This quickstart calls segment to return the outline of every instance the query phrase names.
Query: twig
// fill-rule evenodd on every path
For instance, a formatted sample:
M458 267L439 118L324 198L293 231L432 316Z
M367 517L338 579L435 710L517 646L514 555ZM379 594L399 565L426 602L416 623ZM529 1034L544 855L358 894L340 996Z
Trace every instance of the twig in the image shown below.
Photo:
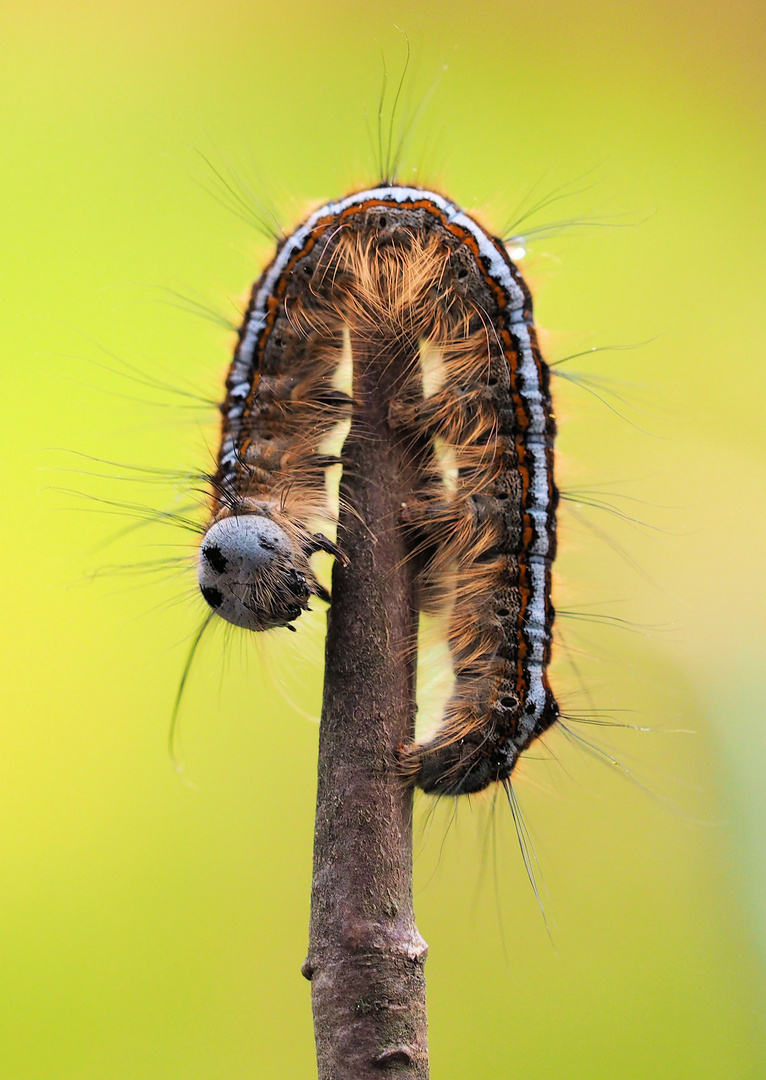
M395 748L413 739L415 708L415 646L418 619L413 569L398 520L414 485L411 455L389 423L389 407L414 359L399 346L381 354L379 343L353 340L355 415L343 451L344 472L338 540L351 561L347 567L336 560L327 638L324 699L320 735L317 805L309 953L302 972L311 980L319 1080L366 1080L390 1073L407 1080L428 1080L427 1025L424 967L427 948L415 925L412 898L412 794L397 774Z

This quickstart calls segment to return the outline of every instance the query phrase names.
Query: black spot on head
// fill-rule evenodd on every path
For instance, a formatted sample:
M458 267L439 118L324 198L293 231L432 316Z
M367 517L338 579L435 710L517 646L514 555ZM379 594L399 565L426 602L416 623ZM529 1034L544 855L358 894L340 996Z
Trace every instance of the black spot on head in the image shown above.
M221 591L214 587L206 586L202 586L201 591L204 598L211 608L218 609L223 603L224 597Z
M529 701L525 708L525 714L531 715L535 712L536 708L535 702Z
M276 544L273 542L264 538L265 537L259 537L258 540L259 546L263 549L269 551L276 551Z
M202 554L215 572L221 574L227 570L228 566L228 561L217 544L211 543L202 547Z

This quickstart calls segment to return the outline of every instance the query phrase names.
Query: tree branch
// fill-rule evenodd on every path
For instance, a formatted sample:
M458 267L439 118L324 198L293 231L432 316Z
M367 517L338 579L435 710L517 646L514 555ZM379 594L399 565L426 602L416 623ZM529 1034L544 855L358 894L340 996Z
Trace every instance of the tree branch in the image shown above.
M336 560L328 625L323 711L321 720L309 955L302 971L311 981L319 1080L366 1080L390 1072L407 1080L427 1080L429 1074L424 968L427 948L415 925L412 898L412 793L397 773L394 749L414 736L417 614L413 565L399 521L402 507L411 495L414 479L412 453L389 422L391 404L417 360L398 343L381 352L381 342L352 338L355 412L343 452L339 541L350 560L348 567Z

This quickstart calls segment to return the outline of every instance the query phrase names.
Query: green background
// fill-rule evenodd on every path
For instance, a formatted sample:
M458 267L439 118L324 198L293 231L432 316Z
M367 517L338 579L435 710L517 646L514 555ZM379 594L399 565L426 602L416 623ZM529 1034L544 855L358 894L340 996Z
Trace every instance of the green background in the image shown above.
M500 229L519 205L567 187L526 225L571 224L529 238L522 268L532 285L549 360L599 346L641 346L591 354L561 367L597 377L599 398L565 380L557 383L561 483L642 522L588 506L566 506L556 595L558 608L621 619L564 619L554 681L566 710L659 730L653 733L570 724L602 753L556 731L521 766L515 786L542 870L549 937L525 874L508 805L418 806L415 904L427 943L432 1070L435 1078L741 1078L765 1075L766 738L762 721L764 468L764 7L741 2L399 3L86 2L33 0L0 13L3 425L4 718L0 754L0 1076L9 1080L310 1077L314 1070L308 984L298 974L306 949L323 615L263 642L221 632L202 644L179 718L184 777L174 772L165 746L172 702L201 606L194 594L193 535L157 525L124 534L133 521L103 499L163 509L184 503L170 483L123 480L140 474L75 457L72 450L135 467L205 469L216 449L215 411L118 374L121 364L217 400L232 344L229 331L174 306L173 290L233 317L270 245L216 200L230 201L202 154L243 193L244 179L288 228L313 203L375 180L371 144L384 55L393 76L402 69L405 29L412 40L411 109L436 84L414 133L403 177L435 185ZM97 572L169 555L190 558L175 576Z

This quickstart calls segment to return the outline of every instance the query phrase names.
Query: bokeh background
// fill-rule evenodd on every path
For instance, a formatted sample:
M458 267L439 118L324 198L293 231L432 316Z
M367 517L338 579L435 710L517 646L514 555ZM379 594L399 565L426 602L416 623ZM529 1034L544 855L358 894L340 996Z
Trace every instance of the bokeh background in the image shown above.
M401 176L440 187L499 230L541 199L544 204L515 230L526 235L524 258L549 359L613 345L560 366L589 382L557 381L562 480L575 494L564 515L557 602L564 615L555 682L572 721L525 761L514 784L535 848L546 926L526 877L509 806L485 800L457 808L418 802L416 900L420 927L431 949L427 968L434 1077L745 1078L765 1075L766 739L762 717L764 469L764 7L741 0L505 3L302 2L26 0L0 13L3 425L3 720L0 756L0 1075L9 1080L284 1078L314 1075L309 988L299 975L307 937L323 616L265 642L220 633L200 646L179 715L180 776L167 755L168 726L179 679L201 613L189 564L194 534L155 523L133 530L145 509L183 511L186 497L161 470L205 469L216 446L215 413L192 395L218 399L233 336L195 305L233 319L270 245L245 219L271 210L288 228L310 204L375 179L374 134L384 59L395 84L410 35L413 57L398 118L404 124L425 98ZM165 557L182 560L171 574L135 566ZM423 670L424 706L439 663Z

